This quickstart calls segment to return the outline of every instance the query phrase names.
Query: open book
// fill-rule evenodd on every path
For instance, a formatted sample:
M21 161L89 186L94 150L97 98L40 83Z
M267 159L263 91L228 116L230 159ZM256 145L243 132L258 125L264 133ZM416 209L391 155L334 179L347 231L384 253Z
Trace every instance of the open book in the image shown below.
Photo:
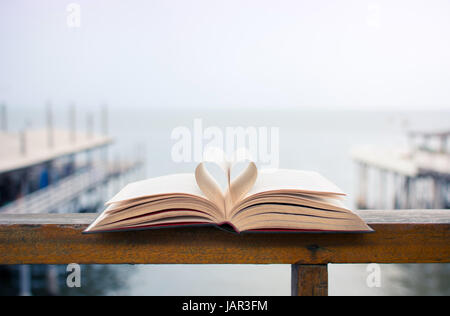
M207 225L216 225L227 230L238 232L288 231L309 232L368 232L373 231L362 219L342 205L341 200L345 194L331 182L315 172L288 170L266 171L258 172L255 164L251 161L245 170L235 179L231 180L231 165L224 166L224 170L228 183L224 191L207 170L204 163L200 163L193 174L178 174L160 177L134 183L128 185L107 203L107 209L83 232L87 233L145 229L178 226Z

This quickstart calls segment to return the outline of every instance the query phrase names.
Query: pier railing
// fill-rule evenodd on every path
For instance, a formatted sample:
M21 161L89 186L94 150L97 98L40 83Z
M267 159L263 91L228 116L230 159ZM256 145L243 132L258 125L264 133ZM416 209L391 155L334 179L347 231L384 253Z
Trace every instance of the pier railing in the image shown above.
M327 263L450 263L450 210L411 210L377 211L370 210L357 212L376 232L367 234L244 234L240 235L229 233L213 228L185 228L86 235L81 234L82 230L95 219L96 214L0 214L0 264L67 264L72 263L87 264L292 264L292 295L328 295Z
M97 187L108 181L112 178L117 177L132 170L136 169L142 165L141 161L137 161L130 163L117 163L105 166L98 164L93 165L88 167L82 168L73 174L62 179L54 184L24 196L0 208L0 214L4 213L13 214L47 213L52 211L65 205L72 200L76 199L84 193Z

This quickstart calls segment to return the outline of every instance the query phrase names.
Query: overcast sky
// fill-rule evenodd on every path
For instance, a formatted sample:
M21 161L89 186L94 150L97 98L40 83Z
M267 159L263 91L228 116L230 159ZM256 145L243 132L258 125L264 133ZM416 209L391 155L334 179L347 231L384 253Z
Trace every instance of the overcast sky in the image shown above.
M4 1L0 1L0 100L11 106L28 105L42 106L46 99L65 106L71 101L81 105L97 105L105 101L113 107L137 106L144 107L196 106L213 107L235 106L334 109L351 109L450 110L450 1L360 1L275 1L215 0L85 1L77 1L81 9L81 23L79 28L68 27L66 9L70 1Z

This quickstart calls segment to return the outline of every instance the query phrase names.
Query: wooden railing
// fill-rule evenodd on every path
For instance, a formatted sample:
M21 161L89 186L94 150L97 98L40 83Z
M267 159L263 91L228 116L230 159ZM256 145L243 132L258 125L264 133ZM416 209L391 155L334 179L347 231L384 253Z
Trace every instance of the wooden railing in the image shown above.
M366 234L302 234L290 233L244 234L239 235L225 232L212 227L166 229L146 231L82 235L82 230L95 219L96 214L62 214L0 215L0 264L67 264L71 263L88 264L292 264L292 295L328 295L327 263L450 263L450 210L415 210L377 211L369 210L356 212L377 232Z

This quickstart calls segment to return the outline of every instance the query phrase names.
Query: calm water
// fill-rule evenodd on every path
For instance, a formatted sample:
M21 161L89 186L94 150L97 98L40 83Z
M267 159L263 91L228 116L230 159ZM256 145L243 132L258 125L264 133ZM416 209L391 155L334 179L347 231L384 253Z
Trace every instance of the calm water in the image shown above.
M279 149L280 167L286 168L315 170L325 175L349 194L348 205L353 208L356 191L356 173L348 152L354 146L360 144L380 144L394 146L406 146L405 131L412 129L448 129L450 125L450 112L411 112L407 113L393 112L303 112L263 109L256 111L234 109L204 110L200 109L194 110L173 109L163 111L123 108L118 109L110 108L110 133L118 141L111 151L111 157L124 159L134 156L138 147L146 151L146 176L150 177L179 172L192 172L195 163L174 163L171 157L171 149L175 141L171 139L171 131L178 126L185 126L192 130L194 118L202 118L203 127L216 126L223 129L228 126L278 127L280 131L280 144ZM136 266L83 266L83 289L61 288L62 293L67 295L88 294L196 295L290 295L290 267L282 265L244 266L190 266L140 265ZM380 288L371 288L366 285L368 274L366 265L330 265L330 295L443 294L449 294L450 270L447 265L381 265L382 284ZM34 126L42 125L43 112L33 109L27 112ZM12 126L19 127L27 117L11 108ZM67 118L65 108L56 108L56 121L62 126L66 124ZM84 122L80 120L80 127Z

